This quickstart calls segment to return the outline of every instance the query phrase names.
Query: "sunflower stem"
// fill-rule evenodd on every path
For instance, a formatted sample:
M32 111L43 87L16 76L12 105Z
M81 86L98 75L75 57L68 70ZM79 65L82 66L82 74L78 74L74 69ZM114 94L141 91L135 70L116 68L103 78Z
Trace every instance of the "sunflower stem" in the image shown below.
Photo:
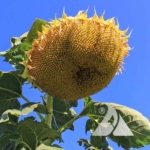
M53 110L53 97L49 95L48 96L46 104L47 109L50 114L47 114L45 118L47 120L45 120L49 127L52 128L52 124Z
M53 110L53 97L49 95L48 95L46 103L46 107L49 113L49 115L48 113L45 117L45 123L51 128L52 128L52 124ZM53 140L51 139L47 139L43 142L47 145L48 145L48 146L52 144Z

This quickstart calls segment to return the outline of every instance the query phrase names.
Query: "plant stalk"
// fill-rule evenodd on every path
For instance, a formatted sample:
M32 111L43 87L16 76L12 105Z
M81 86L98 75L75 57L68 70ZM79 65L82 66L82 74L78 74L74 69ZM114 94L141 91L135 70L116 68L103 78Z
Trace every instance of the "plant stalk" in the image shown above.
M46 107L49 113L49 115L48 113L45 117L45 123L51 128L52 128L52 124L53 110L53 97L49 95L48 95L46 103ZM47 145L50 146L52 144L53 140L51 139L47 139L43 142Z
M73 122L81 117L82 116L78 115L77 116L73 118L59 129L57 130L60 132L62 132L68 128Z
M52 124L53 110L53 97L49 95L48 96L46 104L47 109L50 114L47 114L45 118L45 123L48 124L49 127L52 128Z
M89 105L85 106L84 108L80 113L80 114L73 118L59 129L57 130L60 132L62 132L68 128L68 126L69 126L76 120L85 116L86 115L82 115L82 114L84 111L88 106Z

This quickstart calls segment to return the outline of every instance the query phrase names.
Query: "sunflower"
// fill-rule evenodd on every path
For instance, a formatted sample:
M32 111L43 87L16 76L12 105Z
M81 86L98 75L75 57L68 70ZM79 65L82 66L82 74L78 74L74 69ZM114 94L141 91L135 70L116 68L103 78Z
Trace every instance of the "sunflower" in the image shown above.
M130 35L126 35L127 30L123 31L119 29L119 25L115 22L114 17L104 21L104 14L101 16L99 18L95 12L93 17L89 18L87 16L87 11L79 11L75 17L67 16L64 12L61 18L56 18L50 22L48 26L43 26L42 32L38 32L38 39L35 39L32 45L32 49L26 52L26 58L23 63L26 67L24 73L21 75L25 78L28 77L28 80L32 82L34 85L50 95L58 98L62 100L76 100L81 98L86 97L98 92L106 87L111 81L117 72L122 70L122 65L124 58L124 56L128 56L128 51L130 48L127 42Z

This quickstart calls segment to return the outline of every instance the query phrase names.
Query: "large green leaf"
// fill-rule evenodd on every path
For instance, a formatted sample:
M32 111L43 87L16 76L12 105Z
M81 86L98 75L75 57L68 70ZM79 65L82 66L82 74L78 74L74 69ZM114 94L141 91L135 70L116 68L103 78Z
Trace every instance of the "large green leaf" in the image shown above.
M54 129L58 129L68 122L73 118L77 115L76 114L75 111L71 108L74 103L71 103L66 101L62 101L56 98L54 98L53 101L53 115L52 126ZM71 125L67 127L70 129L73 130L73 125Z
M20 137L17 141L16 146L20 144L24 145L24 146L29 148L31 150L35 150L39 144L40 141L48 138L53 139L58 138L60 137L60 133L56 131L51 128L46 124L42 122L38 122L33 120L33 119L28 118L24 120L19 123L18 122L17 129L17 133L18 133Z
M10 143L10 138L11 140L15 140L20 136L18 134L9 132L10 133L5 133L4 135L0 136L0 149L2 150L2 148L4 148L7 144L8 146L9 141Z
M111 106L116 112L118 117L117 120L117 124L115 125L114 130L116 129L118 125L120 126L119 130L121 131L118 131L124 133L124 125L125 124L133 134L133 136L129 135L130 136L123 136L124 134L121 136L119 136L113 135L113 130L110 135L108 135L113 141L117 142L119 146L121 146L126 149L131 148L139 148L144 146L150 144L150 124L149 120L136 110L129 108L125 106L120 105L111 103L100 103L92 101L90 98L86 98L85 101L85 108L81 114L82 115L88 116L90 118L87 122L85 132L86 130L86 132L90 130L93 134L94 131L98 126L104 118L105 118L109 108L108 106ZM111 124L115 121L113 114L111 118L110 117L108 123ZM123 121L122 120L124 121L124 124L121 123L121 125L119 121Z
M18 98L20 97L22 93L20 81L18 79L14 74L10 73L5 73L0 71L0 107L1 105L0 110L0 115L1 117L2 113L8 109L16 109L20 108L20 104L17 99Z
M14 150L15 148L15 142L11 141L4 147L3 146L3 150Z
M15 125L10 123L11 122L6 122L8 123L0 123L0 135L4 133L5 131L9 131L14 132L16 131L16 126Z
M123 146L122 147L127 149L128 148L132 148L130 147L137 148L144 147L146 145L150 144L150 124L149 120L145 117L139 112L135 110L128 107L116 104L110 103L106 103L108 106L108 104L112 106L123 119L134 135L135 136L115 136L112 134L108 136L114 141L117 142L119 146Z
M26 79L23 78L19 75L17 70L15 71L11 71L8 73L14 74L12 75L16 75L15 76L19 81L22 86L26 80Z

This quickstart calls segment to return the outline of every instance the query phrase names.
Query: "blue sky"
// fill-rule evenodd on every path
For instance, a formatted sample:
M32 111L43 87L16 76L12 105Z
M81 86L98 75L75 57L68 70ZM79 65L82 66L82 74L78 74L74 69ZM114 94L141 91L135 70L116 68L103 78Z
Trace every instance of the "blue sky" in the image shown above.
M111 102L120 104L128 106L141 112L145 116L150 120L150 88L149 90L150 82L150 45L149 47L150 41L150 1L148 0L105 0L106 1L98 0L42 0L16 0L12 1L8 0L0 0L0 30L0 40L1 42L0 47L0 51L3 51L11 47L10 42L11 37L18 37L23 33L29 30L32 24L36 18L40 18L49 21L49 19L53 19L56 13L58 18L61 17L64 6L66 13L70 16L76 15L79 10L85 10L89 8L88 14L90 18L93 14L95 6L97 13L99 16L105 11L105 19L112 17L116 17L119 21L120 25L120 29L124 30L129 26L129 31L133 30L131 37L129 40L129 45L135 48L129 52L130 56L125 58L125 62L123 74L115 76L109 86L102 91L92 96L95 101L104 102ZM76 141L80 138L89 138L89 133L85 136L85 122L87 118L83 118L75 122L75 132L69 131L63 134L63 138L66 143L61 144L65 150L77 150L75 149L82 150L84 147L79 147ZM30 85L25 85L23 91L26 96L33 101L38 101L40 94L37 90L29 90ZM0 70L7 71L13 68L8 64L3 62L3 58L0 58ZM81 99L79 102L79 106L76 110L78 114L82 110L83 106L83 102ZM122 150L122 148L118 148L117 144L110 142L111 146L115 149ZM150 145L140 149L143 150L150 150Z

